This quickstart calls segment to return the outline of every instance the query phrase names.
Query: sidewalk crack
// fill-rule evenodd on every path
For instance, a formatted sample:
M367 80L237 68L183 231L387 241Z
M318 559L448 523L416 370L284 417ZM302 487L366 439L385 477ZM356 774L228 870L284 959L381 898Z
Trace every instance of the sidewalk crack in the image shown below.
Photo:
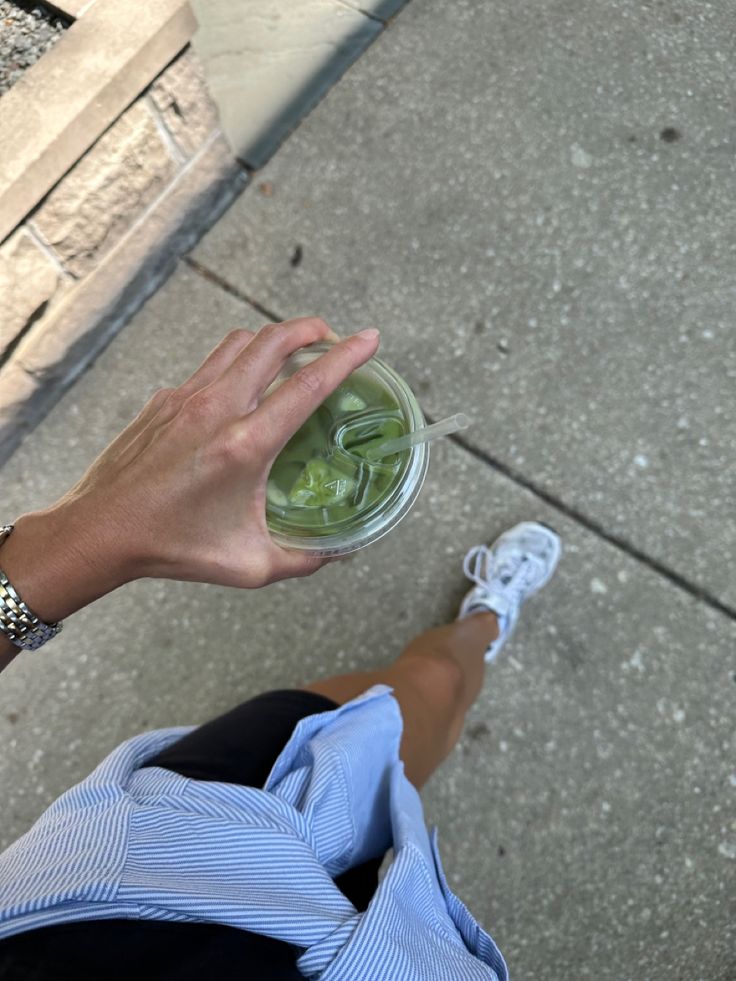
M361 14L385 27L387 23L387 21L368 11L360 7L347 2L344 0L336 0L336 2L353 12Z
M662 562L637 548L624 538L606 530L601 524L560 499L514 469L475 446L464 437L454 433L448 438L478 460L505 476L596 536L612 545L666 579L677 587L708 606L731 619L736 621L736 608L730 606L701 586L689 580Z

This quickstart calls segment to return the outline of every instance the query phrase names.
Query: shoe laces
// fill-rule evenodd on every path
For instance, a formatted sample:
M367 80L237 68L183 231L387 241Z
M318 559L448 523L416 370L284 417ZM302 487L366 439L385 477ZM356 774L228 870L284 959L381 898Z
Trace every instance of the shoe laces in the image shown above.
M520 550L505 549L501 555L496 555L488 545L479 545L470 549L464 558L463 568L466 576L484 590L489 592L491 582L496 581L503 587L504 591L510 591L520 596L534 578L542 564L536 556L525 553Z

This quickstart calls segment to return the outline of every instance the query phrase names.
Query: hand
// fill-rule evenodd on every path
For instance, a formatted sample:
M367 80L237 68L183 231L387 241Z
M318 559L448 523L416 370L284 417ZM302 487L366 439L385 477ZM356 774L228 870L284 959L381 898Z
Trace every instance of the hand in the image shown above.
M77 485L51 509L59 520L66 517L78 531L85 527L86 556L94 554L109 568L113 564L120 582L149 576L241 587L257 587L279 579L310 574L327 560L277 547L268 533L265 517L266 481L274 459L292 435L345 378L374 354L378 346L378 331L367 331L341 341L264 398L264 393L290 356L301 347L336 337L321 319L303 318L263 327L256 335L246 330L231 331L190 378L178 387L157 391L133 422L106 448Z

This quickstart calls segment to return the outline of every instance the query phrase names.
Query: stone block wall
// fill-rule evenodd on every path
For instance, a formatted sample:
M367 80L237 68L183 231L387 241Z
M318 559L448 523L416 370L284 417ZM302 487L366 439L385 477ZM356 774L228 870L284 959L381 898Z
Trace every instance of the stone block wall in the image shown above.
M118 118L90 150L71 169L0 248L0 306L3 312L0 328L0 359L30 326L54 312L54 304L77 282L92 273L107 253L140 221L149 206L170 186L180 170L217 128L217 116L194 53L188 47L154 82L149 89Z
M0 246L0 463L51 402L73 373L78 373L81 347L85 361L111 332L111 317L130 314L131 287L136 286L139 303L163 279L162 260L173 258L165 240L177 235L186 245L188 217L199 234L208 223L206 212L219 213L244 184L245 177L220 132L218 117L195 53L187 46L77 161Z

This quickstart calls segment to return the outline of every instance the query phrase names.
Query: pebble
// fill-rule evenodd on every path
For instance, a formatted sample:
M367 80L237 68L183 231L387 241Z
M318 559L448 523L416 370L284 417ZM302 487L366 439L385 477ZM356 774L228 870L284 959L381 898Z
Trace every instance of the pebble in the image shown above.
M28 68L36 62L62 35L68 24L63 18L39 4L27 7L23 7L10 0L0 0L0 96L9 90Z

